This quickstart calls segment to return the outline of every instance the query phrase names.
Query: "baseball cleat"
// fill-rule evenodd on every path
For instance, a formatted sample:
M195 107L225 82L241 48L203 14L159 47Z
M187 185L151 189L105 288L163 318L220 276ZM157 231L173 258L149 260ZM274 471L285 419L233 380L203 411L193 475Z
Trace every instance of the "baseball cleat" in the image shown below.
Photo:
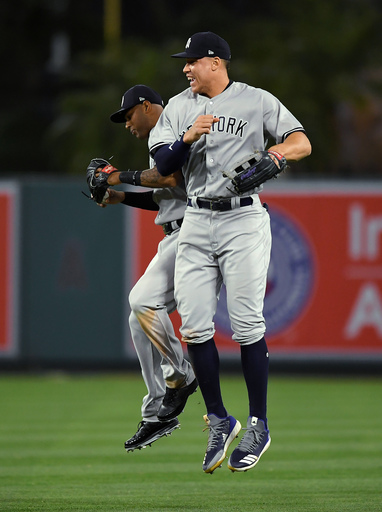
M222 462L226 456L227 451L229 446L241 430L241 426L240 422L231 416L222 419L213 414L203 416L210 431L209 434L206 452L203 462L203 471L206 473L212 473L216 468L220 467Z
M170 388L166 387L166 392L161 405L158 412L157 416L159 421L168 421L178 416L184 409L188 398L191 394L195 392L198 386L197 380L195 378L190 384L184 387L180 388Z
M144 448L164 436L170 435L175 429L180 428L180 423L176 418L166 422L155 422L141 421L138 425L138 429L135 435L126 441L124 445L127 452L133 451L136 449L140 449Z
M271 438L268 431L265 427L264 421L251 415L247 421L247 427L244 435L240 442L231 455L228 462L228 468L232 471L239 471L244 472L254 467L258 462L263 453L269 448L271 442Z

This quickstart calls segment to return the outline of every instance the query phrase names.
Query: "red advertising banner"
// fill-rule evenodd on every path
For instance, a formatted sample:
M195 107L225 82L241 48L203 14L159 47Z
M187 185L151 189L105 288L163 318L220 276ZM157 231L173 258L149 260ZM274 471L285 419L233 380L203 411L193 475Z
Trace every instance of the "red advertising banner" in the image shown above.
M267 326L266 338L270 351L274 354L293 356L323 356L382 357L382 184L358 185L349 186L337 183L326 186L312 183L305 185L297 183L284 185L280 188L269 185L261 195L262 201L268 204L271 219L273 243L264 310ZM161 229L153 224L154 215L150 212L141 212L138 216L141 234L138 246L138 276L142 273L156 250L157 245L163 234ZM231 338L232 334L225 304L225 290L223 286L215 319L216 333L215 339L222 354L237 353L238 348ZM180 323L175 313L173 319L177 329Z
M0 289L0 356L14 355L17 347L16 330L16 295L17 291L16 276L16 269L17 253L15 245L16 233L15 205L16 189L12 186L0 185Z

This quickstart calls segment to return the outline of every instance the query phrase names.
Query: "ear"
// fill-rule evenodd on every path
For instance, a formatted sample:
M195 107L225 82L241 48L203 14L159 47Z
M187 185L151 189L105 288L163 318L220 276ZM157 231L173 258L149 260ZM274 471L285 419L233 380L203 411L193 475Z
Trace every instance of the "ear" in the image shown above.
M150 101L146 100L141 104L143 105L143 109L144 113L146 113L150 112L150 111L152 107L152 105Z
M211 68L214 72L216 70L220 67L221 61L222 60L218 57L214 57L212 60L211 64Z

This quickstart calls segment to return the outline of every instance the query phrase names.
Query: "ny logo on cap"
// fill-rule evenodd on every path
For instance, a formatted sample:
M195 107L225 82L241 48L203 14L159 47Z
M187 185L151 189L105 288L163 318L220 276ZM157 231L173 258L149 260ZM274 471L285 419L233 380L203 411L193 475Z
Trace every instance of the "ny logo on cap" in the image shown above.
M186 49L190 47L191 42L191 38L190 37L187 41L185 48L186 48Z

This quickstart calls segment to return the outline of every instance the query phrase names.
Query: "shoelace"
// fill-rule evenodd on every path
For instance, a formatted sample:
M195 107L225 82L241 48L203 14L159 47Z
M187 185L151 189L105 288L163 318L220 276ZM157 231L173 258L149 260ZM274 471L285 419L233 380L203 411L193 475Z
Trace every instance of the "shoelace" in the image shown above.
M137 433L146 423L146 422L142 420L142 421L139 422L137 426Z
M260 444L266 431L259 432L253 428L248 429L242 429L246 431L243 437L239 443L237 448L243 451L251 452Z
M210 430L207 445L207 451L215 447L218 443L219 438L222 434L226 433L225 431L227 428L227 421L223 421L214 427L209 424L202 430L204 431L208 429Z

